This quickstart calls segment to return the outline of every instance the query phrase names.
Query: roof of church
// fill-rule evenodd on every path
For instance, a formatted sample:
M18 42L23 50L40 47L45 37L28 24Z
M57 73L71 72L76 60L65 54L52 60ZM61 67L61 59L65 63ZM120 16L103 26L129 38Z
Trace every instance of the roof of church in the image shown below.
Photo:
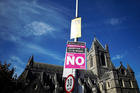
M45 63L33 62L33 64L31 68L26 67L22 74L19 76L18 80L25 80L29 72L29 68L30 70L34 70L35 72L35 70L41 72L55 73L56 73L62 74L63 72L63 66L56 65L50 64Z
M33 67L36 68L45 69L49 69L56 70L54 69L63 70L63 66L56 65L44 63L34 62Z
M47 72L52 73L57 73L62 74L63 72L63 66L56 65L44 63L34 62L33 67L34 68Z

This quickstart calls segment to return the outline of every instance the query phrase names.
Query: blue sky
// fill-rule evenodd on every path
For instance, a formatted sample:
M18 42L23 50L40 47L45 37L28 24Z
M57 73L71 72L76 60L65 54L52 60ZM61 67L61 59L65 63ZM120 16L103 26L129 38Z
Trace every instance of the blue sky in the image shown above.
M19 75L24 69L30 56L34 54L35 61L40 62L52 64L63 65L65 53L66 44L67 40L70 40L70 27L71 21L75 16L75 0L17 0L0 0L0 59L2 62L6 61L12 63L12 66L16 67L16 73ZM79 39L79 41L83 41L87 43L87 47L90 48L92 42L95 34L99 41L103 44L103 46L107 43L109 46L110 54L113 62L115 66L119 66L121 60L126 67L127 62L132 67L135 72L136 78L140 86L140 60L139 62L140 54L140 0L107 0L109 1L103 0L79 0L79 16L82 17L82 38Z

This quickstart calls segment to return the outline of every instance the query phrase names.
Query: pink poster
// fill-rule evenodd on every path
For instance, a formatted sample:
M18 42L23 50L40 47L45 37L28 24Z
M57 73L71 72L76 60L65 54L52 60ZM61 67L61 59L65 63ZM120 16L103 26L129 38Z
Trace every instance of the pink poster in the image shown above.
M85 53L66 53L65 60L65 68L69 68L78 69L86 69L85 58Z

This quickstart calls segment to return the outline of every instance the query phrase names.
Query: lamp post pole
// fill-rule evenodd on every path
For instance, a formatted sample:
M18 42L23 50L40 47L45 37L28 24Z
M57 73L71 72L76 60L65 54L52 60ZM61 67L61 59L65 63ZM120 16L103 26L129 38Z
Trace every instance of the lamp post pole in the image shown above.
M76 0L76 15L75 15L77 19L78 15L78 0ZM77 42L78 40L78 38L74 38L74 42Z
M73 93L78 93L78 80L77 73L77 69L72 69L72 73L74 70L75 74L75 87ZM76 0L76 13L75 17L78 18L78 0ZM78 40L79 39L75 37L74 40L74 42L77 42Z

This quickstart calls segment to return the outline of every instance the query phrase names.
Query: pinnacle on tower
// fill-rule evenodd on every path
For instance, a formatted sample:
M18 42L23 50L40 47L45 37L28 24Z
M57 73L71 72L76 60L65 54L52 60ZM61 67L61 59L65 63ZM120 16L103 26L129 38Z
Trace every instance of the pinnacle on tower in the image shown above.
M109 51L108 44L105 45L105 49L108 53Z
M33 55L29 58L27 66L33 65L34 59Z
M97 40L95 36L94 37L94 42L98 41Z
M127 64L127 70L132 73L134 72L130 66L131 65Z
M121 69L127 69L123 66L122 61L120 61L120 65L121 63L120 68Z

